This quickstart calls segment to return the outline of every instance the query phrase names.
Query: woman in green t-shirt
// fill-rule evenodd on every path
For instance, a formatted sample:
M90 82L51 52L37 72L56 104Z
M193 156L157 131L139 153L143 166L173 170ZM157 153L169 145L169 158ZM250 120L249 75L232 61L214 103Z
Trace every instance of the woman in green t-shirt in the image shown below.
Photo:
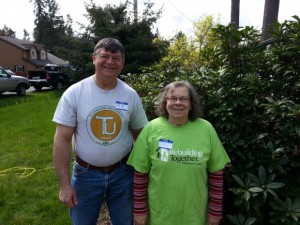
M137 140L127 163L135 168L134 183L134 217L135 225L219 225L222 215L223 179L223 169L230 160L220 141L214 128L208 121L201 118L202 110L199 99L192 85L185 81L176 81L166 86L156 99L156 113L159 117L151 121L144 127Z

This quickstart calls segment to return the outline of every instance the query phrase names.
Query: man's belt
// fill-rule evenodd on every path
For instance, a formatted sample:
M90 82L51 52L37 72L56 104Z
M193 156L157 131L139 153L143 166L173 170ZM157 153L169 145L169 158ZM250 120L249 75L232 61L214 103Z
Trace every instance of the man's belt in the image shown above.
M86 162L80 158L76 155L75 154L75 159L78 164L88 169L95 170L102 172L110 172L116 168L119 167L127 162L129 155L129 154L122 159L116 163L109 166L104 167L100 167L92 165Z

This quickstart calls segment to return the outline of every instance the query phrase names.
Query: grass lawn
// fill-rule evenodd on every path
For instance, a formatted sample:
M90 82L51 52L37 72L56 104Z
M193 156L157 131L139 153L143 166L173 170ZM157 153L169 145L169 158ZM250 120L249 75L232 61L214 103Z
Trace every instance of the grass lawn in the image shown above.
M27 93L25 97L20 97L13 95L0 95L0 156L0 225L65 225L70 224L67 208L58 201L58 186L52 161L52 147L55 125L52 121L53 114L62 92L63 91L45 90L40 92Z

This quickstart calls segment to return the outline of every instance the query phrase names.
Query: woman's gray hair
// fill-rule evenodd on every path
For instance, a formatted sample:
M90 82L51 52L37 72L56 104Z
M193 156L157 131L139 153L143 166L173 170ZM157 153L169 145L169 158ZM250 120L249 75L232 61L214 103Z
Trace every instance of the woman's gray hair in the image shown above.
M198 96L194 88L189 82L185 81L176 81L169 84L163 88L161 93L154 99L155 111L156 115L159 116L167 117L168 113L166 107L167 102L167 98L169 94L173 92L175 88L180 87L187 87L189 94L191 109L188 116L190 121L193 121L198 118L202 116L202 108L199 97Z

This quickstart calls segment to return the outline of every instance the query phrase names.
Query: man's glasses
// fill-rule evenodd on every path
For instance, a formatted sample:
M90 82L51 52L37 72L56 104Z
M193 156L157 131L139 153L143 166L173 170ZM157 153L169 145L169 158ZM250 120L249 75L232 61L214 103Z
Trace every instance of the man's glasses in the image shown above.
M169 96L171 97L167 97L167 100L172 103L176 103L179 99L179 102L184 103L188 103L190 100L190 98L186 96L177 97L173 96Z
M103 60L110 60L110 59L115 62L120 62L122 59L122 57L118 55L110 55L101 53L97 55Z

